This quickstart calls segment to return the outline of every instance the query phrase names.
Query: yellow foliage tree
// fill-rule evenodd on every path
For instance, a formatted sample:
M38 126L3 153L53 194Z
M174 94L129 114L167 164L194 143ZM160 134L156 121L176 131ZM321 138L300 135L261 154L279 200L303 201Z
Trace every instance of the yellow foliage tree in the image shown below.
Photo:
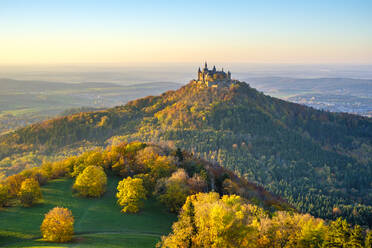
M173 232L166 237L162 237L162 241L158 245L158 247L170 248L183 247L204 247L225 248L232 247L267 248L316 248L325 247L324 242L327 229L323 220L315 218L308 214L303 214L284 212L277 212L271 217L266 214L262 208L248 203L240 196L232 195L225 195L220 198L219 194L212 192L208 193L200 193L188 197L180 212L179 220L173 224L172 228ZM360 239L361 241L360 235L354 235L359 237L355 239L357 244ZM335 246L325 246L328 247L337 247Z
M22 183L20 189L18 193L18 197L22 204L22 205L26 206L30 206L34 204L37 200L41 199L42 196L39 184L34 178L28 178L30 179L25 179Z
M105 191L106 191L107 177L102 167L96 166L89 166L84 169L84 170L77 178L73 187L81 196L88 197L98 197L102 196Z
M120 181L118 187L117 186L118 192L116 196L118 199L118 203L122 208L123 206L122 212L125 212L134 213L138 212L140 208L143 204L143 200L146 199L146 191L143 185L143 180L139 178L135 178L127 177L127 178Z
M72 215L71 211L66 208L55 207L46 214L41 226L41 230L44 241L45 240L53 242L57 242L61 243L71 241L74 231L73 224L74 226L74 218Z

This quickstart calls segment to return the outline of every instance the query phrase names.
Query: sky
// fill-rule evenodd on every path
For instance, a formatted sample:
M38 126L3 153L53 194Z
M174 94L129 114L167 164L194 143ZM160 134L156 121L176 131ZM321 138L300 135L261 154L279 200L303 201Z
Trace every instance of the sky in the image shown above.
M296 0L247 0L211 1L189 0L149 1L137 0L133 1L87 0L31 0L0 0L0 65L75 64L146 64L169 63L193 63L207 60L215 62L232 63L291 63L320 64L325 63L372 64L372 0L314 0L308 1Z

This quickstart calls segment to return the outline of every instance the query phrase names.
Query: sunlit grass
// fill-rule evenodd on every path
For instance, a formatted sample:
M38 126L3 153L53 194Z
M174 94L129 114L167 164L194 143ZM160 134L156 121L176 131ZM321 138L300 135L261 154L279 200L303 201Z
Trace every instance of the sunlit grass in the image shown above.
M115 198L116 188L119 179L110 177L108 183L108 190L102 198L98 199L87 199L74 196L71 189L73 183L73 179L58 179L51 182L42 188L43 196L43 200L38 204L29 208L18 207L8 208L0 211L0 247L36 247L40 246L57 247L92 247L93 243L95 247L154 247L154 245L159 239L161 235L169 232L171 224L175 221L175 215L169 214L159 203L152 199L147 201L143 210L137 214L122 214ZM56 206L68 207L72 212L75 218L75 232L74 241L69 244L51 244L40 240L41 234L39 229L45 213Z

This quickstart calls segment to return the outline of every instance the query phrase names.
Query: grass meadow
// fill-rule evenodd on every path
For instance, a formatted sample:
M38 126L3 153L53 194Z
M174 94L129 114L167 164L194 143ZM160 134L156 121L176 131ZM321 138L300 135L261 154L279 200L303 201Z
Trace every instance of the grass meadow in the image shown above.
M175 221L176 216L167 212L164 207L153 199L147 200L142 211L137 214L125 214L120 212L120 208L116 203L115 193L119 179L110 177L108 181L107 191L101 199L88 199L75 196L72 192L73 179L60 179L54 180L42 187L43 199L40 203L30 208L18 207L7 208L0 210L0 247L154 247L156 243L160 240L161 235L167 234L170 230L171 224ZM56 206L68 207L72 212L75 218L74 239L70 243L60 244L50 243L46 242L41 239L40 227L45 213Z

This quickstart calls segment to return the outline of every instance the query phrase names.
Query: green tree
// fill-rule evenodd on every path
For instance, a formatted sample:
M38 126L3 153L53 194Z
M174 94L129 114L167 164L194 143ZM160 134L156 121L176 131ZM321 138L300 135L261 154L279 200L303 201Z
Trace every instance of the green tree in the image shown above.
M76 179L75 183L73 187L79 194L80 195L86 197L99 197L103 195L106 190L107 178L107 177L102 167L96 166L87 166L83 171Z
M33 205L36 201L42 198L42 196L39 184L35 179L31 178L27 179L26 179L22 182L21 187L18 193L18 197L21 202L22 206L29 206Z
M146 198L146 191L143 185L143 180L139 178L135 178L127 177L127 178L120 181L117 188L118 192L115 196L119 199L117 201L120 206L123 207L122 212L125 212L134 213L138 212L143 205L143 200L147 199Z
M0 208L3 207L7 204L8 200L10 197L9 193L9 189L7 185L3 184L0 183Z
M183 162L184 158L183 154L180 148L177 148L176 153L176 157L177 157L179 162Z

